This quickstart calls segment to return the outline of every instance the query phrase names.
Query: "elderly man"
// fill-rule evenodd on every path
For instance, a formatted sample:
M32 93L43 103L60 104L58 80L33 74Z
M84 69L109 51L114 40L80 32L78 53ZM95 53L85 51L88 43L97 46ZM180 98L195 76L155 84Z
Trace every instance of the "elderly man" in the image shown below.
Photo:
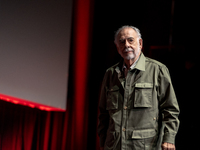
M103 80L100 98L99 107L100 113L99 117L98 134L100 138L100 142L101 150L161 150L175 150L175 137L177 133L179 125L178 114L179 116L179 108L171 81L168 69L165 65L155 60L145 57L141 51L143 43L139 29L132 26L123 26L116 32L115 39L115 43L119 54L122 56L123 60L115 65L107 69Z

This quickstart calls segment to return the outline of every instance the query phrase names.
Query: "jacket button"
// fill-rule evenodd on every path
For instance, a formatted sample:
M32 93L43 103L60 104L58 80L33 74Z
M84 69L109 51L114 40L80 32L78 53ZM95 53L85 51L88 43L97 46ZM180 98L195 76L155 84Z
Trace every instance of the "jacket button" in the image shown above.
M126 131L125 127L124 129L123 127L122 131Z

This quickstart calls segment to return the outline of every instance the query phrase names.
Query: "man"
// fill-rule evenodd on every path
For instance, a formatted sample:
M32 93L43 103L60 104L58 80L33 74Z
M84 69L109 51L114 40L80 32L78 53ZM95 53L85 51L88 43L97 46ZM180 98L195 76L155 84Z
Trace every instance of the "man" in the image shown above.
M100 113L99 117L98 134L100 138L100 150L161 150L175 150L175 136L178 130L179 124L178 116L179 114L179 108L169 74L167 67L158 61L145 57L141 51L143 43L139 29L132 26L123 26L116 32L115 39L115 43L119 54L122 56L123 60L110 68L106 71L102 85L99 106Z

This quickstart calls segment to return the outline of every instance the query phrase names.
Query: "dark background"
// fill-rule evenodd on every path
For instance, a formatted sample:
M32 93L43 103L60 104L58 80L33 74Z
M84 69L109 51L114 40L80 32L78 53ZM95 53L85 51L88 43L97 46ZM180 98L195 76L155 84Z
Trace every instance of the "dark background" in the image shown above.
M117 29L123 25L132 25L138 27L141 31L144 46L143 48L143 52L145 56L153 58L165 64L169 69L181 112L179 117L181 122L179 131L176 140L176 146L178 150L182 148L187 149L194 149L199 140L194 136L199 133L197 119L198 113L199 115L197 100L199 100L198 96L199 74L197 68L199 46L198 45L198 25L197 27L199 11L197 7L199 4L189 1L184 1L174 0L174 12L172 16L172 0L152 0L126 1L128 0L120 1L116 1L112 0L108 1L104 1L96 0L94 10L94 24L92 45L90 67L89 87L90 91L90 112L95 112L96 110L98 94L101 82L106 69L119 61L120 57L113 42L114 40L114 34ZM171 34L172 37L171 48L170 47L169 38ZM94 115L91 113L89 121L93 119ZM91 121L90 129L95 128ZM93 136L96 134L92 132L88 135Z

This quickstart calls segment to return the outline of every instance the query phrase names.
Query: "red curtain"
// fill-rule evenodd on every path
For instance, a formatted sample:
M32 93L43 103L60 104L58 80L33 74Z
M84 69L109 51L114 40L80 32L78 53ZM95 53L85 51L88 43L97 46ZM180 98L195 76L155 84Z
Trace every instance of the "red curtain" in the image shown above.
M88 64L90 57L90 44L92 24L93 4L92 0L75 0L73 8L72 40L70 64L69 85L68 97L67 104L67 112L48 112L36 109L10 103L4 101L0 101L0 150L87 150L88 137L87 135L88 131L88 105L89 101L87 99Z

